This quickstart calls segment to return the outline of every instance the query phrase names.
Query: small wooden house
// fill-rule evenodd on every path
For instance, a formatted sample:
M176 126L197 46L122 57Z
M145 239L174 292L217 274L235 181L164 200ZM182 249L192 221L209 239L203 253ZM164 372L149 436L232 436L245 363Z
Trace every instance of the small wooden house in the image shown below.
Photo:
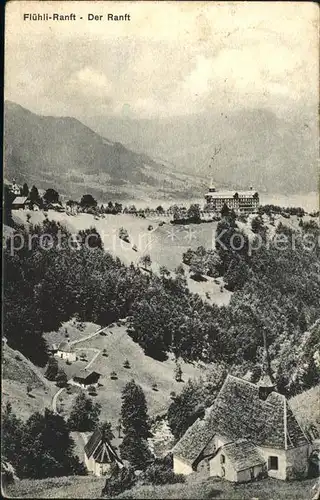
M59 344L55 353L56 356L62 359L69 360L67 361L73 362L77 360L76 352L72 346L69 341L64 341Z
M106 438L104 432L98 428L93 433L86 444L84 449L85 453L85 464L89 472L91 472L97 476L102 476L107 474L110 470L111 464L116 463L121 469L123 465L114 448Z
M84 370L81 370L80 375L78 376L74 376L71 381L70 383L72 384L80 387L86 389L91 386L97 387L101 375L98 373L94 371L88 373Z
M30 201L29 203L28 197L20 196L18 196L13 200L12 205L12 210L15 210L24 209L28 208Z

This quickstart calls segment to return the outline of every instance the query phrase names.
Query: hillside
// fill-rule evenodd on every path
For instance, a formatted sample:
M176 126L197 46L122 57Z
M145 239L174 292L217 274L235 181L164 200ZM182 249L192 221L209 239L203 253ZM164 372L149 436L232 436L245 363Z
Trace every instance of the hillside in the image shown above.
M263 480L249 484L234 484L217 479L197 481L192 477L190 483L161 486L147 486L135 487L132 491L124 493L117 498L162 499L205 499L214 498L224 500L251 500L255 498L262 500L270 500L270 498L276 498L280 500L309 500L315 494L314 486L317 480L311 479L303 481L288 482L271 479ZM103 477L67 477L39 480L22 480L9 487L6 493L8 498L99 498L105 482Z
M121 392L125 384L133 378L143 389L146 396L150 416L160 413L167 409L171 401L170 396L171 391L180 392L188 379L197 378L205 374L205 368L199 365L181 362L183 374L183 382L176 382L174 376L175 362L170 358L162 363L144 354L142 348L129 337L125 325L112 324L105 328L104 333L94 336L90 339L80 342L74 346L79 356L82 352L86 354L86 361L77 361L68 366L65 361L59 360L59 364L67 374L68 378L78 374L91 362L90 368L86 368L88 373L93 370L101 374L97 396L95 398L101 405L101 419L111 421L115 426L119 418L121 405ZM75 340L93 333L99 329L99 325L85 324L82 331L74 327L74 322L70 321L62 325L59 332L52 332L44 335L49 344L65 340L65 332L68 332L70 340ZM79 389L73 388L71 394L63 391L57 401L57 406L63 415L68 415ZM130 369L122 366L127 359L130 364ZM110 376L113 371L117 374L117 378L113 380ZM157 384L157 389L153 390L153 384Z
M237 111L231 108L227 111L219 112L215 106L203 113L162 119L149 119L139 120L101 116L82 117L83 121L103 136L109 137L113 140L120 140L130 148L152 154L154 158L168 159L184 172L197 172L202 175L212 177L218 186L235 186L242 189L252 184L262 192L293 193L316 191L317 182L318 135L316 108L282 117L278 116L270 110L245 108ZM221 146L221 152L217 155L211 168L209 166L215 147Z
M9 179L15 178L18 183L36 184L39 188L56 188L62 194L75 199L88 192L102 202L114 197L120 200L135 198L151 198L156 193L158 198L193 196L195 187L203 185L204 181L193 176L173 172L172 169L144 154L139 154L125 147L119 142L112 142L96 133L75 118L65 117L39 116L8 100L5 104L5 132L4 137L5 177Z
M3 356L2 361L2 394L3 398L2 402L3 406L8 400L12 405L13 411L20 417L24 419L28 418L34 411L40 411L47 407L51 407L51 399L56 389L54 384L45 379L40 369L36 367L24 356L19 351L15 351L5 344L2 352ZM28 395L28 386L31 390Z

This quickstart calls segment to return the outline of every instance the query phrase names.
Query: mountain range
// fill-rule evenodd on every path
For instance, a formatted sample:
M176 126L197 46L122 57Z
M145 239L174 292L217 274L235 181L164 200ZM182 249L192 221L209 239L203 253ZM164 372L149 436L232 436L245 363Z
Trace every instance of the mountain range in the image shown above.
M317 160L319 155L318 144L318 120L316 108L292 109L290 113L278 115L267 109L248 109L235 110L231 108L223 113L214 108L203 113L162 119L149 119L139 120L101 116L82 117L85 123L102 135L115 140L120 138L127 147L150 154L155 158L165 158L171 161L177 169L186 173L197 173L207 177L212 177L215 184L220 187L247 189L250 184L261 192L289 194L317 191Z
M14 179L20 184L24 182L42 189L55 188L60 194L77 199L86 193L90 193L103 203L109 200L152 199L156 196L159 199L189 198L202 193L206 184L205 179L173 170L171 165L157 161L145 154L132 151L119 142L109 140L95 132L75 118L65 117L42 116L35 114L15 103L6 100L5 110L4 156L5 162L5 178Z
M35 184L42 189L53 187L66 197L78 198L89 192L100 201L139 199L143 200L162 199L170 200L202 197L210 178L221 188L247 189L251 185L263 193L281 193L285 194L306 193L317 190L318 131L316 119L311 119L310 109L281 118L267 109L246 109L235 111L231 109L224 113L213 109L201 114L158 119L143 119L121 118L114 116L88 116L70 117L40 116L12 102L6 100L4 145L5 177L21 183Z

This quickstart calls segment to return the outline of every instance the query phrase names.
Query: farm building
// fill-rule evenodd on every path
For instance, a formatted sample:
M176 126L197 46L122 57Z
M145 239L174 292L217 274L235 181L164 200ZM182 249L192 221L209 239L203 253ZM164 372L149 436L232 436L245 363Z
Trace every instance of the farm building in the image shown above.
M46 205L46 209L49 210L54 210L60 212L64 212L65 210L65 208L59 203L50 203Z
M98 386L98 382L101 375L95 371L91 372L88 374L85 370L81 370L80 375L81 376L74 376L70 382L72 384L78 386L82 388L88 388L89 386L93 386L97 387Z
M85 453L85 464L89 472L91 472L97 476L101 476L107 474L110 469L111 464L116 463L121 469L123 465L114 448L106 438L103 431L98 428L93 433L86 444L84 449Z
M76 352L72 346L69 341L62 341L58 346L54 345L52 346L52 350L56 348L56 352L54 354L58 357L62 359L69 360L67 361L73 362L77 360Z
M12 210L15 210L24 209L28 208L30 201L29 203L28 197L20 196L18 196L13 200L12 205Z
M266 476L284 480L305 476L308 470L308 460L312 450L311 445L298 423L292 410L285 397L276 392L269 377L263 377L257 385L242 379L228 375L213 405L207 409L203 418L199 418L186 432L173 449L174 469L176 473L190 474L195 471L204 476L218 476L234 482L243 482Z

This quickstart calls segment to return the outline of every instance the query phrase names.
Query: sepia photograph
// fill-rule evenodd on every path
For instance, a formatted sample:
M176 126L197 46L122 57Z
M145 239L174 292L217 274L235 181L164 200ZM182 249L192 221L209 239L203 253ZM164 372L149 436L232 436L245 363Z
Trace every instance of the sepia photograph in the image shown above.
M1 491L4 498L264 500L320 500L320 228L319 205L319 8L315 2L202 1L10 0L5 6L3 153L3 241L1 403Z

